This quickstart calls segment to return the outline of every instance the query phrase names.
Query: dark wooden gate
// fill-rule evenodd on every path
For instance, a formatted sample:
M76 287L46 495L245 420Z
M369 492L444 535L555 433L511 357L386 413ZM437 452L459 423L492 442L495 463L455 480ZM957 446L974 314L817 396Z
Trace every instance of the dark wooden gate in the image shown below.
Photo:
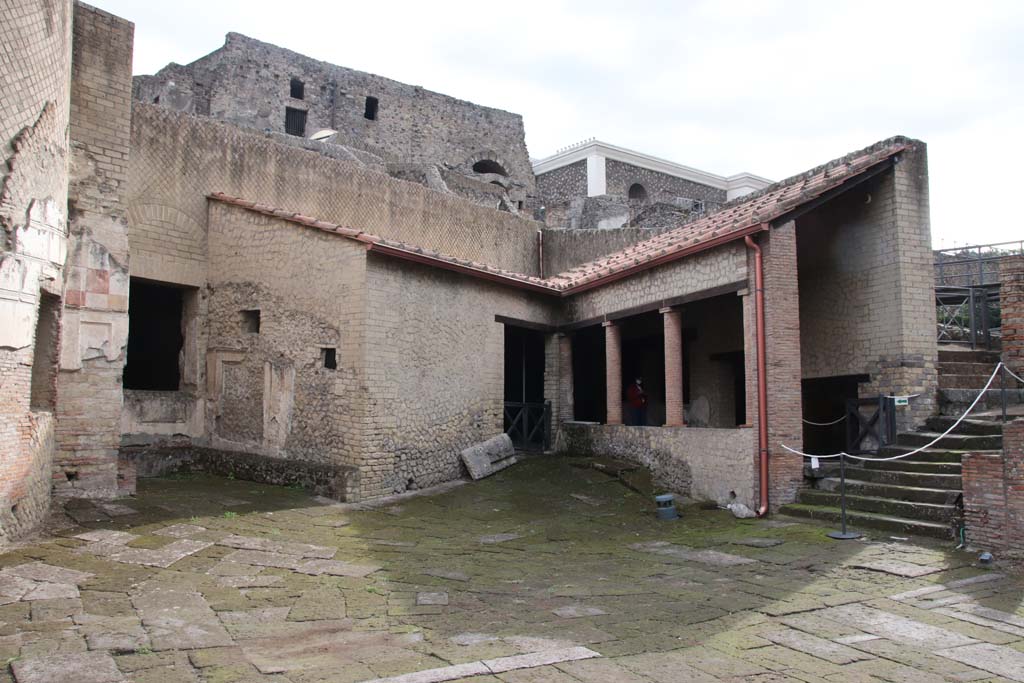
M541 403L530 403L506 401L504 405L504 415L506 430L516 448L526 450L546 450L550 449L551 433L551 401L545 401Z
M889 445L895 441L896 431L894 399L881 395L875 398L861 399L848 399L846 403L846 452L852 454L876 454L881 447Z

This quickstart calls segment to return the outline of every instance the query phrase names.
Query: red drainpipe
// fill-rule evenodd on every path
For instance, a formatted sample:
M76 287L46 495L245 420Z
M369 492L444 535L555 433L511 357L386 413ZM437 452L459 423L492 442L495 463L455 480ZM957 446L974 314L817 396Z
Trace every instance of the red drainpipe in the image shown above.
M763 264L763 254L761 249L748 234L745 238L746 246L753 251L755 259L755 302L757 370L759 471L760 506L756 512L759 517L766 515L769 509L769 472L767 386L765 316L764 301Z

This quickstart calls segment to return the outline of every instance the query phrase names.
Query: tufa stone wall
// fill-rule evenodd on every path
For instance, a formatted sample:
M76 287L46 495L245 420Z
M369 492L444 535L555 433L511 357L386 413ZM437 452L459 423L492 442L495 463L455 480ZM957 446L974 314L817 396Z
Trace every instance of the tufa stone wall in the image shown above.
M837 198L797 221L798 242L802 364L804 378L867 374L871 381L861 385L861 397L884 394L919 394L898 417L899 429L913 428L934 412L936 404L937 368L934 292L932 273L925 150L922 145L906 151L895 168Z
M561 453L578 456L602 456L619 458L638 463L650 469L656 483L667 490L699 500L710 500L722 505L732 502L731 494L735 493L735 500L755 509L757 505L757 471L749 455L756 447L756 431L751 429L706 429L689 427L675 428L596 425L569 422L562 425L558 433L557 450Z
M716 188L612 159L607 159L605 163L607 194L627 198L629 189L635 183L642 185L646 191L649 202L661 201L675 202L680 199L695 200L703 202L707 211L718 209L727 199L725 190Z
M206 265L207 194L221 192L467 259L522 273L539 274L535 234L541 225L414 184L380 175L361 164L331 158L299 148L278 144L265 135L135 102L132 114L132 155L127 204L131 227L132 275L154 280L199 286L205 282Z
M119 492L117 456L120 430L121 382L127 337L128 285L128 232L123 200L128 167L133 24L78 2L74 8L70 134L72 153L68 203L70 216L68 257L65 272L65 304L59 377L57 383L57 453L53 480L55 495L114 496Z
M1017 553L1024 553L1024 420L1018 419L1006 423L1003 427L1003 454L968 453L961 456L962 465L964 520L968 542L973 546L989 550L1007 550Z
M54 380L59 344L63 271L67 246L68 121L70 105L72 7L70 1L41 2L14 0L0 7L0 246L0 544L30 532L44 518L50 501L50 475L54 452Z
M461 477L460 451L503 431L504 329L494 315L548 324L555 323L555 303L523 292L467 278L457 274L370 254L367 260L366 296L365 383L361 389L366 397L365 438L361 467L361 495L371 497L402 491L411 485L422 487Z
M1018 375L1024 375L1024 256L1011 256L1000 259L999 266L1001 323L1002 331L1002 361Z
M228 33L223 47L188 65L170 64L155 75L135 78L135 99L189 113L210 116L238 126L286 133L286 108L305 113L304 137L325 128L339 131L333 142L371 152L389 162L431 163L472 175L474 164L485 159L499 164L507 174L512 201L533 201L535 183L525 144L523 124L519 115L475 104L382 77L326 63L235 33ZM292 79L302 82L302 98L292 97ZM369 97L377 99L375 119L367 118Z

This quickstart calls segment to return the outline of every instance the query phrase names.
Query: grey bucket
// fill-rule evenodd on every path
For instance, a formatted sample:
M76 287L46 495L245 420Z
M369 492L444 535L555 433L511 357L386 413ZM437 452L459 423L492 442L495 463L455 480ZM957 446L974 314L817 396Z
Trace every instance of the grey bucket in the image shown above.
M674 520L679 518L674 502L674 498L673 494L663 494L655 496L657 518L664 520Z

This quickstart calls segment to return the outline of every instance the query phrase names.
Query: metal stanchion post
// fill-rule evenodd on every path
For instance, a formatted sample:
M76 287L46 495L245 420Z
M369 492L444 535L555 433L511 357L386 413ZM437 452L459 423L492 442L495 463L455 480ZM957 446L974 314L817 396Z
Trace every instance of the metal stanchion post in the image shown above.
M841 530L830 532L827 535L831 538L839 540L850 540L860 538L862 534L855 532L848 531L847 526L846 499L845 458L845 454L841 454L839 458L840 462L840 485L841 507Z

